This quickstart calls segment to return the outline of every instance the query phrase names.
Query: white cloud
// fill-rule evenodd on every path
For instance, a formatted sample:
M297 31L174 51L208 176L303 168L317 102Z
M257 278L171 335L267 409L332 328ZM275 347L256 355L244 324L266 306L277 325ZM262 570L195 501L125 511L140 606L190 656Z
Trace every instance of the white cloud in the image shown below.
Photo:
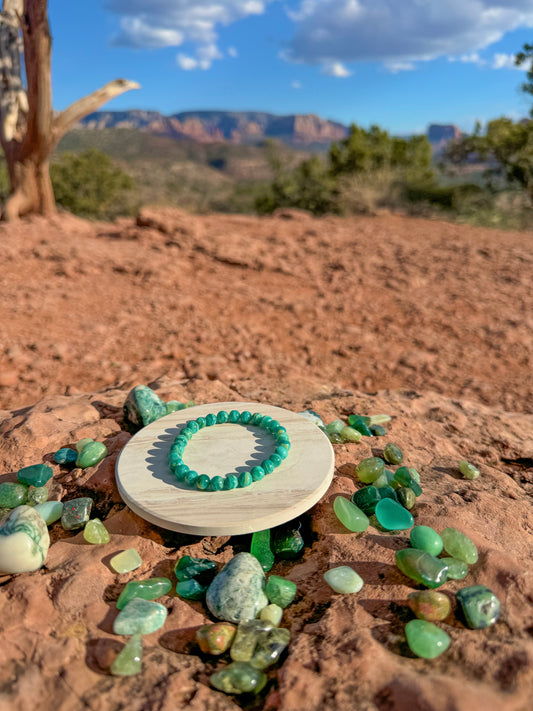
M400 0L305 0L300 0L299 7L288 14L295 23L295 32L283 55L287 59L308 64L343 63L362 61L381 61L392 67L444 56L460 57L457 61L480 61L477 51L497 41L507 32L522 26L533 27L533 3L529 0Z
M523 71L528 68L524 65L520 66L515 66L515 55L511 54L499 53L495 53L493 59L492 68L497 69L513 69Z
M479 66L483 66L487 64L486 60L482 59L477 52L472 52L456 56L448 56L447 58L449 62L473 63Z
M410 71L415 69L415 66L413 62L405 61L385 61L385 67L392 73L397 73L401 71Z
M208 69L213 61L222 57L217 47L218 28L232 23L249 16L262 14L267 4L277 0L107 0L106 6L111 12L120 16L120 31L112 40L114 45L142 48L156 48L178 46L188 41L195 46L196 58L181 54L177 58L177 65L185 69ZM230 56L237 56L230 51Z
M302 88L302 84L300 81L294 80L296 81L292 81L291 86L294 89L298 89Z
M229 47L227 51L228 55L233 58L235 58L238 56L238 52L236 48L234 47Z
M351 72L345 67L343 63L336 61L325 61L321 70L321 73L325 75L340 78L345 78L351 76Z

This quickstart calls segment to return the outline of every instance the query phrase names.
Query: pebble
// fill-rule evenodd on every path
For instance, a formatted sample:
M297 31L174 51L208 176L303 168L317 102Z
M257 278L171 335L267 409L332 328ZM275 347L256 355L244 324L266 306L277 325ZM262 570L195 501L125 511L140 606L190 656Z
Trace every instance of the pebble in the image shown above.
M28 495L28 487L22 484L13 482L4 482L0 484L0 508L13 509L21 505L26 503Z
M149 634L156 631L162 627L167 617L167 610L165 606L159 603L138 598L134 598L120 611L113 624L113 633L120 635L127 635L138 634L142 635Z
M7 518L0 523L0 573L11 574L37 571L44 563L49 550L50 540L47 525L41 515L32 507L21 505L14 509Z
M290 633L288 629L284 628L274 628L270 630L260 633L257 638L257 642L250 663L254 668L262 670L276 662L281 654L288 645L290 641Z
M444 550L452 557L471 565L476 563L478 559L478 552L474 543L464 534L452 527L448 527L442 531L441 536L444 543Z
M401 463L403 460L403 454L400 448L396 445L392 443L387 443L384 448L383 453L384 458L386 462L396 465Z
M129 548L110 559L110 566L118 573L125 573L130 572L138 568L142 565L142 560L138 552L135 548Z
M359 592L362 589L364 582L357 572L353 570L350 566L338 566L327 571L323 576L328 585L336 592L346 594Z
M472 480L477 479L480 475L479 470L472 464L464 460L459 463L458 468L461 473L465 479Z
M217 563L206 558L197 558L186 555L180 558L175 565L174 570L177 579L181 582L192 579L197 579L203 585L208 585L214 578L217 572Z
M386 429L381 425L377 424L373 425L369 425L371 426L369 428L373 436L385 436L387 433Z
M432 623L424 620L416 619L407 623L405 629L406 636L409 647L414 654L419 657L429 659L433 659L437 657L448 649L450 642L450 637L442 630Z
M133 425L140 428L153 422L167 414L167 405L152 389L144 385L138 385L132 389L128 395L124 404L124 415L126 420Z
M271 603L262 609L259 615L259 619L269 622L272 626L276 627L280 624L283 614L283 610L280 606L273 603Z
M87 522L84 528L84 538L88 543L95 544L107 544L110 540L110 536L104 524L97 518L95 518Z
M86 445L95 441L91 438L83 438L76 443L76 449L77 453L76 458L77 459L78 454L83 450Z
M303 555L305 547L305 542L300 531L301 526L301 522L291 522L285 525L272 530L272 548L275 555L279 558L285 560L295 560Z
M362 438L362 434L355 429L349 426L344 426L338 433L341 438L344 442L359 442Z
M253 533L251 543L250 553L259 561L263 570L267 572L272 568L275 558L271 548L271 533L269 529Z
M317 413L311 410L305 410L305 411L297 413L298 414L306 419L307 419L317 426L325 428L325 425L323 421Z
M296 584L280 576L274 575L270 575L267 581L265 591L269 602L277 605L282 608L287 607L293 600L296 594L297 590Z
M399 501L405 508L409 510L413 508L416 502L416 496L412 489L408 487L399 487L396 492Z
M202 584L195 579L188 579L177 583L176 588L176 593L183 598L193 600L202 600L207 592L208 586Z
M238 694L252 692L257 694L263 689L267 681L267 676L261 671L252 667L249 663L243 662L232 662L232 663L211 675L210 680L211 685L220 690L226 693L233 694Z
M55 452L54 457L54 461L59 464L73 464L76 460L78 455L77 451L70 448L61 448Z
M339 434L341 430L345 427L345 425L341 420L337 419L328 424L327 426L326 424L326 431L330 434Z
M142 668L142 634L134 634L118 655L111 666L111 674L117 676L131 676L139 673Z
M238 626L230 651L230 655L233 661L248 662L251 660L255 650L259 634L265 632L272 630L273 626L268 622L260 619L241 621Z
M44 503L36 505L34 508L42 517L45 521L47 525L49 525L60 519L63 511L63 502L59 501L48 501Z
M374 514L375 508L381 498L380 491L373 485L369 485L357 490L356 490L352 496L352 502L367 516Z
M216 618L231 622L239 622L246 619L254 619L269 601L264 591L264 584L265 576L261 566L257 559L249 553L243 552L233 557L216 576L208 588L206 596L206 603L209 610Z
M47 487L43 486L40 487L28 486L27 499L26 503L30 506L35 506L42 503L45 503L48 499L49 492Z
M494 593L486 585L476 585L463 588L456 593L456 597L467 624L472 629L483 629L495 624L499 617L501 612L501 603Z
M446 594L433 590L414 591L408 595L408 603L417 618L429 621L442 621L448 616L451 610L451 603L449 598Z
M20 483L27 485L32 485L36 487L42 487L53 477L53 471L51 467L45 464L35 464L20 469L17 474L17 478Z
M81 497L65 502L64 503L61 518L61 524L65 530L72 530L84 527L89 520L92 507L94 501L89 497Z
M408 577L414 580L418 583L430 588L436 588L446 582L448 567L442 561L426 551L410 548L397 551L395 555L396 564L401 571Z
M92 441L86 444L81 451L80 451L76 460L76 466L85 469L94 466L104 459L107 456L108 452L106 445L101 442Z
M356 467L356 473L359 479L364 483L373 483L383 472L385 467L382 459L375 457L371 457L362 460Z
M441 536L433 529L427 526L421 525L413 527L410 533L410 545L414 548L424 550L437 557L442 551L444 546Z
M170 592L172 585L171 581L164 577L151 578L152 579L130 581L126 584L119 597L116 604L119 610L123 609L133 598L141 598L147 600L152 600L157 598Z
M408 487L414 492L417 497L421 495L423 491L419 484L411 474L408 468L404 466L397 469L394 475L394 479L401 486Z
M411 513L400 504L388 498L379 501L375 509L375 515L380 525L387 530L405 530L411 528L414 524L414 519Z
M452 557L442 557L441 559L448 567L448 572L447 576L449 580L461 580L465 578L468 574L468 566L465 562Z
M202 652L217 655L223 654L230 648L236 633L237 628L232 624L225 622L219 622L217 623L204 625L199 628L196 633L196 639Z
M334 501L333 506L335 514L339 521L349 530L353 532L363 532L368 528L369 520L365 513L349 500L342 496L337 496Z

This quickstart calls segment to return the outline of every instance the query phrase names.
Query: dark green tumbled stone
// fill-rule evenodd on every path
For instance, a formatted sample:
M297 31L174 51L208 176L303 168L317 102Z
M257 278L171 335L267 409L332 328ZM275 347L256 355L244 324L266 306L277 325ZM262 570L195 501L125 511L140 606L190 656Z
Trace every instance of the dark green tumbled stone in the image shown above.
M368 425L362 422L357 422L353 423L350 423L350 426L364 436L372 437L373 435Z
M208 587L207 585L203 585L193 578L182 582L178 582L176 586L176 593L183 598L193 600L200 600L204 598Z
M0 484L0 508L11 509L23 504L27 501L28 491L28 487L20 483L8 482L4 482Z
M391 464L400 464L403 459L403 454L400 448L396 445L392 443L387 443L384 448L383 454L385 461Z
M391 486L384 486L379 489L379 492L381 499L388 498L394 501L398 501L398 497L395 489Z
M206 584L210 583L217 573L217 567L216 563L208 559L202 558L197 558L186 555L177 560L174 570L177 579L181 582L192 579L198 579L202 584Z
M20 483L27 485L32 485L36 487L44 486L52 477L53 471L50 466L41 463L39 464L31 465L20 469L17 474L17 478Z
M500 602L493 592L486 585L477 585L464 588L456 592L456 597L459 603L468 627L475 629L483 629L492 625L498 620L501 610L501 606Z
M217 423L219 424L226 423L228 420L229 414L225 411L219 411L217 414Z
M426 551L410 548L397 551L395 555L398 568L408 577L414 580L418 583L430 588L436 588L446 582L448 569L447 565L437 558Z
M367 416L358 415L354 414L348 415L348 422L352 427L358 424L364 424L370 426L371 422L371 418Z
M352 496L352 502L368 516L372 515L374 512L377 504L381 498L380 491L372 485L370 485L357 490Z
M396 491L399 502L408 510L412 509L416 502L416 496L412 489L408 487L399 487Z
M55 452L54 457L54 461L59 464L72 464L76 461L77 457L77 453L75 450L68 448L61 448Z
M64 503L61 519L61 523L64 529L68 530L72 530L84 527L89 520L93 503L93 499L89 497L81 497L65 502Z
M126 420L130 423L140 428L153 422L167 414L167 405L155 392L145 385L140 385L133 388L128 395L124 405L124 415Z
M371 432L374 436L385 436L387 433L386 429L383 426L379 425L371 425L369 428Z
M418 483L413 477L409 471L408 467L402 466L395 472L394 479L402 486L410 488L414 492L417 497L422 493L422 489Z
M269 571L272 567L274 563L274 555L271 548L271 533L269 529L255 532L252 537L250 552L259 562L262 568L265 572Z
M303 554L305 546L304 540L300 532L301 523L296 523L292 522L272 530L272 547L275 554L279 559L292 560L299 558Z

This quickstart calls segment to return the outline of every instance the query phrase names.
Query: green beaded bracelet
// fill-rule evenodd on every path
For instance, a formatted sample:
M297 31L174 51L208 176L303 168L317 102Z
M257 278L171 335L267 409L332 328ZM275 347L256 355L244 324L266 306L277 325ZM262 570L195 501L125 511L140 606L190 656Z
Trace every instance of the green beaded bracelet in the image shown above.
M252 482L260 480L275 470L288 455L291 444L286 428L271 417L245 411L233 410L229 412L221 411L216 414L210 414L188 421L175 438L171 446L168 459L169 468L176 477L178 481L186 483L190 487L205 491L217 491L248 487ZM269 457L248 471L228 474L224 477L219 475L211 477L205 474L199 475L183 462L183 453L187 444L194 434L202 428L225 423L259 426L272 436L276 444L276 449Z

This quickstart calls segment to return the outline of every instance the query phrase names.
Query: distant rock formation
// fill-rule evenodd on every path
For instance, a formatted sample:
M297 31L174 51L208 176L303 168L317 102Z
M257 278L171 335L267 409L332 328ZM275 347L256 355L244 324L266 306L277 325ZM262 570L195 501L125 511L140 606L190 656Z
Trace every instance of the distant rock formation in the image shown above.
M462 132L458 127L452 124L448 125L432 124L428 127L427 137L432 146L433 154L439 154L443 152L450 141L462 137Z

